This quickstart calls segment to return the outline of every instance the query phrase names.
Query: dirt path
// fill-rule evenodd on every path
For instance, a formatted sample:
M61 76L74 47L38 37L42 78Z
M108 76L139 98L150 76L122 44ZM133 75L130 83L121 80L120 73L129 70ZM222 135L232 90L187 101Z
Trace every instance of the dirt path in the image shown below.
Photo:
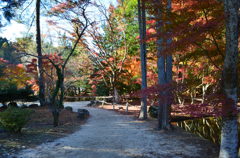
M132 117L120 115L114 112L100 109L83 107L90 111L91 116L85 125L83 125L79 131L64 138L62 138L54 142L43 144L34 149L28 149L21 152L15 157L22 158L198 158L196 157L212 158L216 157L216 152L210 143L190 134L186 133L181 130L180 131L176 130L170 133L158 132L149 127L147 123L133 120ZM84 106L88 102L82 103L74 102L76 103L67 103L67 105L71 105L75 110Z

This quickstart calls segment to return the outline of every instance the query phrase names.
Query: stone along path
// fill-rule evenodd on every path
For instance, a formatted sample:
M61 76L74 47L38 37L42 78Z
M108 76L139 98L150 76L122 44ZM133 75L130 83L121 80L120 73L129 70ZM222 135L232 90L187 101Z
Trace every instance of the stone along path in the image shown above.
M201 157L205 154L204 158L208 157L213 158L213 156L206 153L210 149L204 149L196 143L193 143L191 140L196 139L194 142L200 138L184 132L184 136L180 136L174 132L167 133L163 132L159 132L152 129L147 124L140 121L133 120L131 117L123 115L110 111L95 108L83 107L88 102L75 102L73 103L66 103L66 106L72 106L75 111L79 108L85 108L89 110L91 115L86 124L81 127L80 130L68 136L49 143L43 144L33 149L24 150L17 155L18 158L194 158ZM186 139L191 138L190 140Z

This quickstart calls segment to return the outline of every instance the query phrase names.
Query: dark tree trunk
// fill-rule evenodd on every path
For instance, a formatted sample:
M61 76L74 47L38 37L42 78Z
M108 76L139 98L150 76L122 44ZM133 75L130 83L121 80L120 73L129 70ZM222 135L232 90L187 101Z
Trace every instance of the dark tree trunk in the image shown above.
M142 90L147 88L147 75L146 52L147 54L146 49L146 19L145 6L145 2L141 0L138 0L138 17L139 23L140 41L140 47L141 65L142 83L141 88ZM146 96L142 96L141 101L141 107L139 117L141 119L147 119L147 100Z
M63 107L64 90L64 77L63 72L59 66L55 65L56 70L58 79L57 78L56 85L56 86L51 97L51 103L50 107L54 120L53 118L53 123L54 127L58 126L59 119L59 115L61 110ZM57 97L59 93L60 91L60 96L58 100Z
M171 103L172 105L171 89L170 89L165 93L167 93L167 97L166 101L167 101L165 110L164 114L165 112L165 121L164 121L165 123L164 128L170 129L170 124L171 120L170 122L171 116ZM172 74L173 60L172 55L167 55L166 60L166 81L168 84L172 83ZM169 13L170 15L171 11L172 5L172 0L167 0L167 10ZM167 44L171 44L172 40L171 38L169 39L167 39ZM170 21L169 22L170 24Z
M237 84L238 76L237 72L238 56L238 0L224 0L224 10L226 18L226 53L224 61L223 74L223 92L225 96L226 100L225 104L223 104L223 124L221 134L221 141L219 158L237 158L238 154L238 127L236 111L237 107L237 99L238 101L237 92Z
M37 47L38 61L38 68L39 74L38 78L39 82L39 97L40 105L43 106L45 105L45 91L44 78L44 74L42 61L42 57L41 42L41 37L40 20L40 6L41 0L36 0L36 43Z
M60 111L59 111L55 109L55 110L52 111L53 119L53 126L56 127L59 125L59 117Z
M157 62L158 76L158 84L161 85L168 84L172 82L172 57L173 56L169 55L166 56L162 54L163 46L163 39L160 37L158 37L157 42L157 48L158 58ZM171 104L170 95L171 95L170 91L164 91L160 90L159 94L160 96L158 100L159 105L158 112L158 128L159 130L164 129L170 129L170 116ZM156 34L161 34L163 25L161 22L162 12L161 10L163 6L162 7L162 2L161 0L157 0L161 7L157 9L157 13L156 16L157 22L156 29L158 33ZM168 0L167 7L168 12L172 11L171 10L171 0ZM170 43L172 39L168 39L167 43Z

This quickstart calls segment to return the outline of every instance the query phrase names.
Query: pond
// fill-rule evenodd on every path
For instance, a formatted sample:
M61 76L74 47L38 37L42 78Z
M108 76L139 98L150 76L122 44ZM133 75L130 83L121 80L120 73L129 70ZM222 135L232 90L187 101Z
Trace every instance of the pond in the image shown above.
M189 132L196 134L204 138L208 139L214 143L216 144L220 144L221 132L221 127L222 121L221 117L216 118L212 117L207 117L209 118L202 118L177 122L177 126L178 126ZM240 134L240 129L239 132Z

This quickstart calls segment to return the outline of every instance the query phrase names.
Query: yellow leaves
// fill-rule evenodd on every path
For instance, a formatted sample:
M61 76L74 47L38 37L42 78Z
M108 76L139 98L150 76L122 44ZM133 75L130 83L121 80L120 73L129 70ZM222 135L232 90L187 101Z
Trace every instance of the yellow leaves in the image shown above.
M7 65L5 69L3 71L4 75L0 78L1 81L9 81L15 83L16 83L16 84L18 88L22 88L26 86L27 85L27 81L31 79L30 75L26 72L26 70L22 64L17 64L19 65Z
M7 48L8 47L8 43L6 42L5 41L2 45L2 48Z

